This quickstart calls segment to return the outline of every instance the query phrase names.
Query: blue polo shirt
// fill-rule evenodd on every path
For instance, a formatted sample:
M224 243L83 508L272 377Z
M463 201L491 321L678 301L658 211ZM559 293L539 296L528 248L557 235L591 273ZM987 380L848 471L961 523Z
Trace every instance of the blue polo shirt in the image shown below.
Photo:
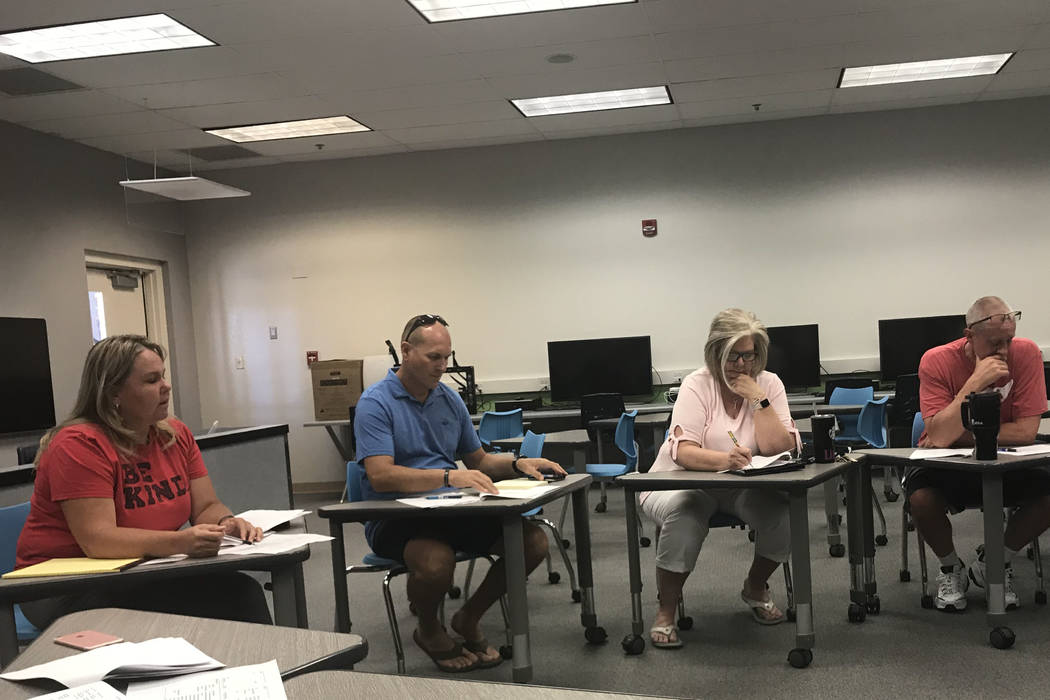
M391 455L398 466L426 469L442 469L453 466L457 457L478 450L481 444L466 407L459 395L444 384L440 384L421 402L411 396L392 369L385 378L365 390L357 404L354 424L358 458L363 468L365 458L380 455ZM365 475L362 479L362 495L367 499L392 499L414 494L374 491ZM365 526L369 536L372 528Z

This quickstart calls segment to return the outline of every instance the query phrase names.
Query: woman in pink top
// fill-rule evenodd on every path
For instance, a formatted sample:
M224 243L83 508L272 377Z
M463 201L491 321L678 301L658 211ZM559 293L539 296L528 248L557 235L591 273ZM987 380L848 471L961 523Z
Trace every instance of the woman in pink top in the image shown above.
M752 455L773 455L801 447L791 419L783 383L775 374L764 371L769 343L765 327L752 312L729 308L714 317L704 351L705 366L684 379L672 412L670 433L650 471L719 471L749 465ZM741 597L758 623L767 625L781 623L785 617L772 600L766 580L789 556L790 534L787 502L778 494L759 489L735 489L658 491L641 494L642 511L662 529L656 548L656 573L659 607L650 635L654 647L678 647L682 645L674 619L684 583L695 565L713 513L730 513L747 522L755 532L755 556L743 584Z

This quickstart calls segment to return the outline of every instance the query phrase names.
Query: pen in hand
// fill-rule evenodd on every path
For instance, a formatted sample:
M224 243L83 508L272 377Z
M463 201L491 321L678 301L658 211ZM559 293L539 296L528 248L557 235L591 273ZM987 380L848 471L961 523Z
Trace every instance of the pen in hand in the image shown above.
M740 447L740 444L734 434L731 430L728 430L727 432L733 443L736 447Z

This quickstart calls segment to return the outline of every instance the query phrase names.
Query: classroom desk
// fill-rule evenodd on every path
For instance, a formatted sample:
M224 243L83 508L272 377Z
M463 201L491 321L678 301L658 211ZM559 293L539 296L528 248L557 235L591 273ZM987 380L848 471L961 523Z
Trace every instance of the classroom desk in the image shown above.
M849 620L863 622L867 613L876 614L880 611L874 572L874 548L872 512L867 506L870 501L870 469L864 457L855 461L841 461L825 464L811 464L800 470L761 476L743 477L713 472L681 471L623 475L615 480L624 487L632 616L632 632L621 641L626 654L641 654L645 647L641 593L642 583L639 557L638 514L634 505L639 491L690 489L757 488L786 492L789 497L791 533L791 555L796 615L796 647L788 653L788 662L798 669L811 663L815 636L813 623L807 492L812 487L844 474L847 480L847 505L849 522L862 525L848 529L851 580Z
M1050 455L1014 455L999 452L995 461L979 461L971 457L949 457L921 460L908 460L914 448L903 448L871 449L857 451L866 455L873 466L896 467L919 466L981 473L982 482L984 538L986 569L987 623L992 629L989 635L989 642L997 648L1008 648L1013 645L1015 638L1013 631L1005 625L1005 561L1003 537L1004 528L1003 501L1003 475L1009 471L1050 465Z
M812 404L789 406L790 414L792 418L797 419L807 417L818 414L845 415L859 414L864 405L842 404L834 404L812 403Z
M572 417L581 419L580 408L568 408L566 409L556 409L524 410L522 416L523 420L533 420ZM639 415L654 414L669 414L673 409L673 404L664 403L631 404L624 408L629 412L637 409ZM483 413L471 414L471 418L474 423L479 423Z
M578 574L582 600L581 622L585 629L585 638L592 643L605 642L606 631L597 624L593 593L593 580L587 498L591 477L586 474L575 474L552 484L543 495L526 499L491 499L460 505L429 509L412 507L393 500L383 501L378 500L329 505L318 509L318 516L328 519L332 541L332 566L335 600L336 630L348 633L351 628L343 532L343 523L395 518L429 518L461 515L502 517L504 554L513 652L513 681L527 683L532 679L532 673L523 543L523 524L522 513L570 494L573 502Z
M1042 418L1038 429L1037 440L1046 441L1050 442L1050 418Z
M18 648L13 605L20 602L102 588L115 583L147 583L153 580L238 571L269 571L271 576L275 624L282 626L308 628L308 620L302 564L310 556L309 545L285 553L214 557L203 559L190 558L174 563L134 567L122 572L73 576L58 576L17 579L0 579L0 666L9 663L18 655ZM281 532L296 533L305 532L305 528L300 522Z
M105 608L73 613L59 618L6 669L12 671L81 653L77 650L53 643L54 637L87 629L113 634L128 641L139 642L158 637L182 637L206 654L230 666L257 664L275 659L282 672L343 649L356 648L350 659L355 663L365 658L368 648L366 640L360 636L167 614L111 608ZM59 688L57 684L45 681L15 682L0 679L0 696L10 700L34 697L44 692L44 683L49 688ZM286 692L290 698L334 697L326 693L311 695L292 690L287 685Z

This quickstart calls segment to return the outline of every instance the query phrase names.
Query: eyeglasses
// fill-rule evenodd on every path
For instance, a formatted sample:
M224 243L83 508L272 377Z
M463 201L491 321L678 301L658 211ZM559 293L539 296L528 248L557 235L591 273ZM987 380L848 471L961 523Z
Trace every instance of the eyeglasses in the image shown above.
M446 327L449 326L448 322L439 315L433 314L423 314L415 317L402 336L402 341L406 341L411 334L418 328L425 327L438 323Z
M1011 322L1016 323L1020 318L1023 312L1019 311L1013 311L1008 313L994 314L983 318L969 324L967 327L971 329L979 324L988 321L998 321L1001 326Z
M727 356L727 364L734 364L741 360L745 363L753 362L757 356L756 352L750 351L745 352L730 352Z

